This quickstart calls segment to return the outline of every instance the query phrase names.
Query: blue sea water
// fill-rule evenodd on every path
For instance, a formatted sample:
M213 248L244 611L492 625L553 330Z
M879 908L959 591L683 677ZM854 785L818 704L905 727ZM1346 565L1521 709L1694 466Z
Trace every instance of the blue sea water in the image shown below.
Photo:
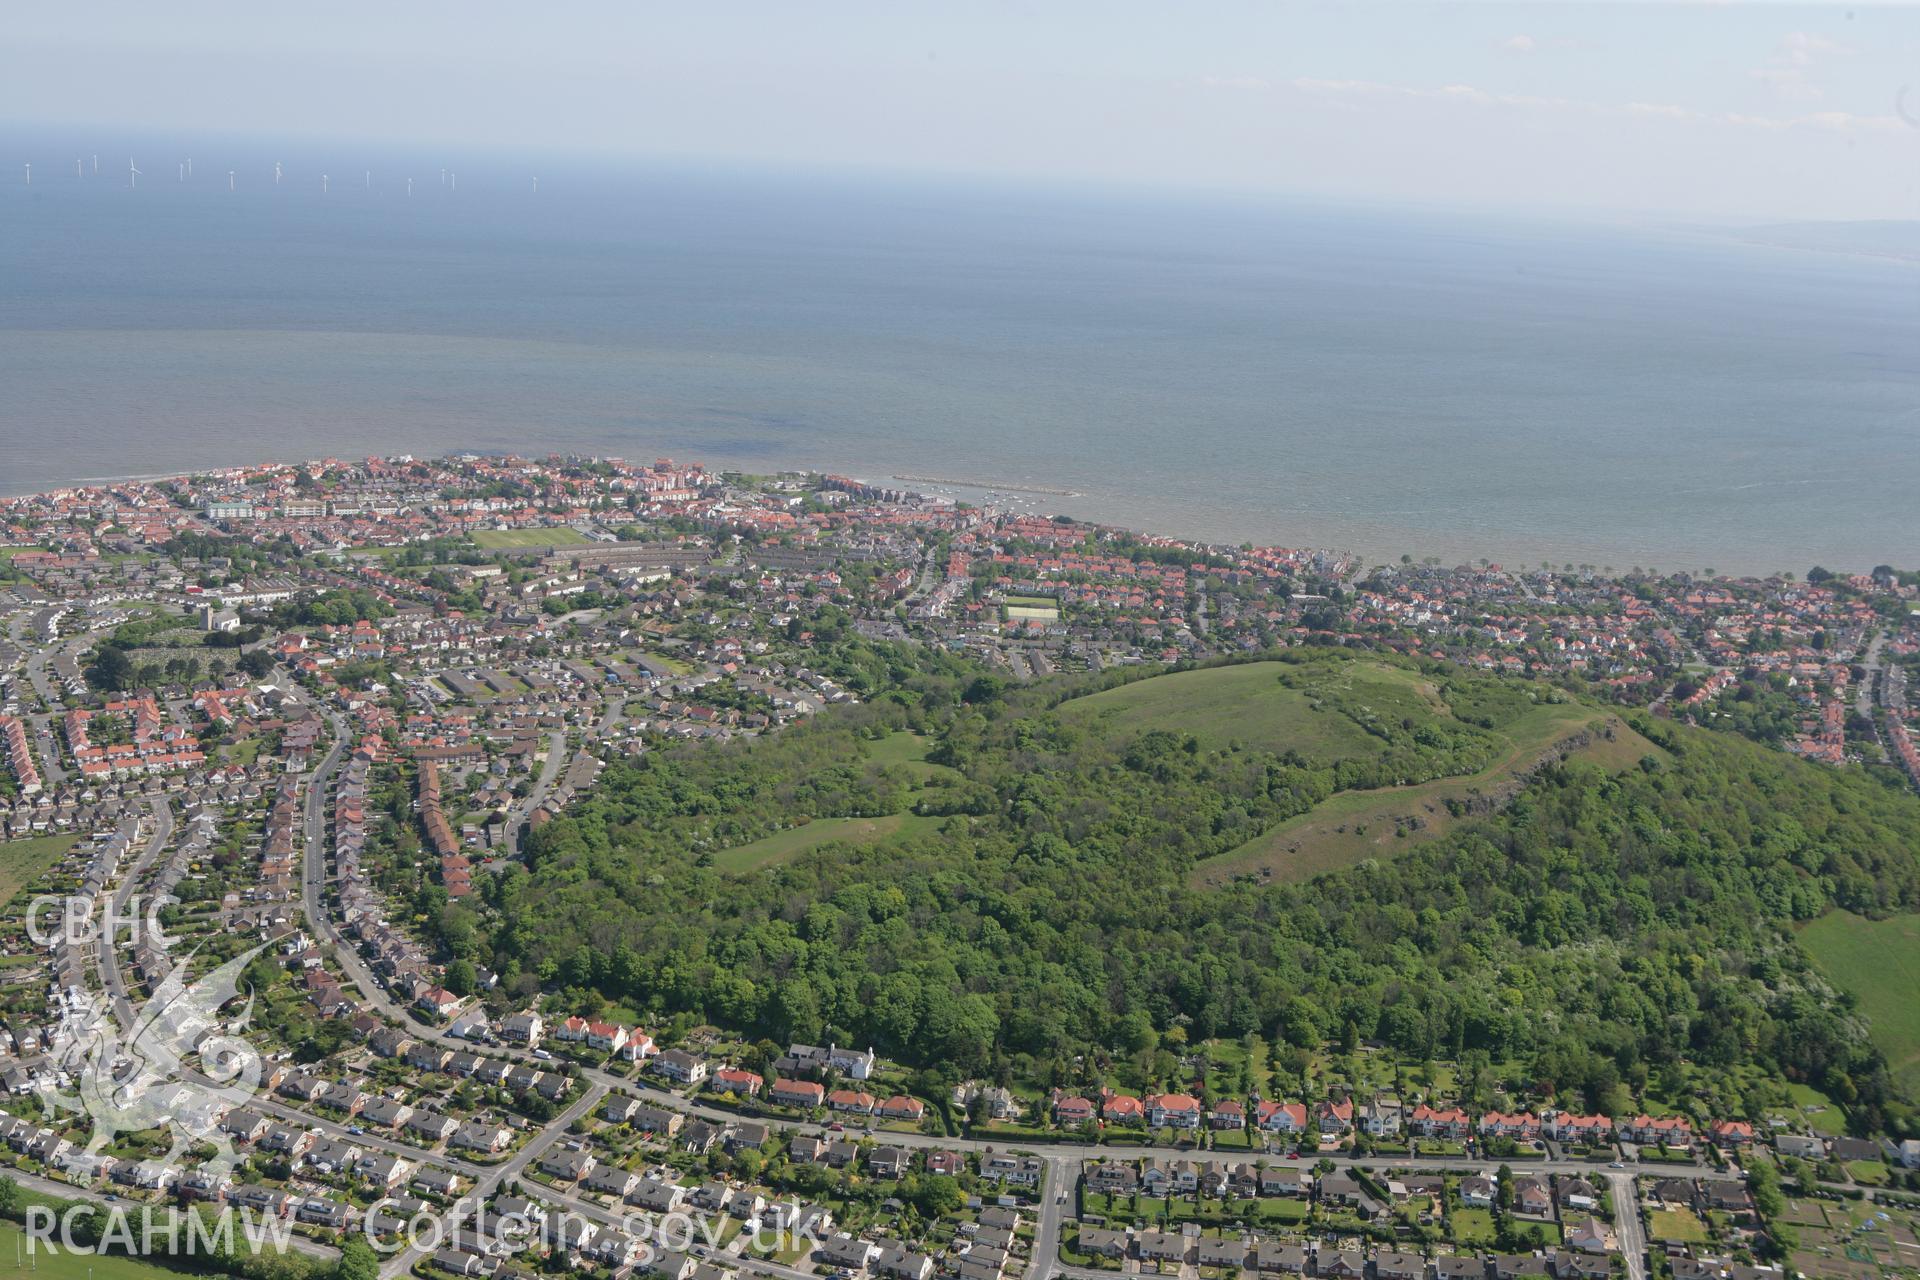
M1693 232L1314 204L471 157L449 190L433 161L202 143L191 182L177 180L185 142L148 154L131 189L121 155L76 178L87 143L23 137L12 146L36 160L31 187L18 164L0 168L0 493L255 460L467 449L681 456L747 470L806 465L873 477L932 474L1077 490L1039 506L1204 539L1348 547L1367 554L1744 571L1920 563L1920 270L1897 262L1756 247Z

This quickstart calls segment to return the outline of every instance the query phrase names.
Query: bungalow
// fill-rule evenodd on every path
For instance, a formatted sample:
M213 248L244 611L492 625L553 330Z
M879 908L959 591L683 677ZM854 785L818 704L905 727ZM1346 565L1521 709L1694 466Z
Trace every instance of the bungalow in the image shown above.
M362 1155L355 1165L355 1171L359 1177L379 1188L390 1190L404 1182L412 1169L412 1165L401 1157L384 1152L370 1152Z
M939 1150L927 1153L926 1166L928 1173L937 1176L959 1177L966 1171L966 1158L959 1152Z
M1593 1217L1587 1217L1568 1226L1565 1231L1565 1240L1569 1248L1591 1254L1604 1254L1611 1251L1612 1240L1605 1226Z
M1545 1258L1537 1254L1499 1254L1493 1258L1493 1273L1495 1280L1546 1280L1548 1272Z
M390 1129L405 1121L413 1112L412 1106L381 1096L372 1096L367 1099L360 1110L360 1118L364 1124Z
M1607 1253L1588 1253L1579 1251L1562 1250L1552 1253L1550 1261L1555 1280L1609 1280L1612 1275L1612 1259Z
M1082 1226L1079 1230L1076 1248L1079 1253L1116 1260L1126 1258L1132 1241L1127 1232L1087 1226Z
M1393 1251L1380 1251L1375 1258L1375 1280L1424 1280L1427 1268L1426 1260L1421 1254Z
M1816 1135L1782 1133L1774 1135L1774 1148L1783 1155L1817 1161L1825 1159L1827 1148L1825 1140Z
M1261 1240L1255 1247L1253 1258L1254 1269L1263 1275L1304 1275L1308 1268L1309 1256L1304 1248L1297 1244L1283 1244L1268 1240Z
M895 1095L880 1103L876 1110L876 1114L886 1121L905 1121L917 1124L923 1119L925 1112L925 1105L921 1100L905 1095Z
M562 1149L553 1151L541 1157L539 1167L543 1173L559 1181L568 1183L577 1182L595 1169L598 1162L591 1152L575 1149Z
M819 1106L824 1102L826 1092L823 1085L812 1081L776 1078L770 1093L771 1101L780 1105L805 1109Z
M715 1091L734 1094L744 1098L756 1097L764 1084L761 1074L728 1065L712 1073L711 1086Z
M471 1119L457 1127L451 1138L451 1146L489 1153L499 1153L512 1144L512 1132L498 1124Z
M1136 1237L1136 1247L1140 1258L1146 1261L1184 1263L1190 1261L1191 1240L1180 1232L1144 1231Z
M1487 1260L1479 1254L1456 1254L1437 1257L1434 1261L1435 1280L1486 1280Z
M459 1128L459 1122L452 1118L430 1110L417 1109L402 1122L406 1131L431 1143L437 1143L449 1139Z
M411 1182L412 1188L429 1195L448 1197L457 1194L461 1185L461 1178L452 1172L432 1166L423 1166L415 1174Z
M883 1239L880 1243L880 1253L872 1265L878 1273L893 1280L930 1280L935 1268L932 1258L922 1253L910 1250L897 1241Z
M686 1194L686 1188L668 1179L651 1177L644 1177L629 1190L626 1197L627 1202L652 1213L667 1213L678 1209Z
M815 1258L830 1267L855 1272L864 1271L869 1263L880 1257L881 1249L871 1242L843 1233L834 1236L820 1243L815 1252Z
M1250 1240L1240 1236L1226 1236L1218 1238L1201 1238L1196 1246L1196 1261L1198 1266L1239 1269L1245 1266L1250 1250Z
M1357 1250L1335 1250L1322 1252L1318 1255L1316 1268L1317 1274L1325 1280L1364 1280L1365 1270L1365 1257Z

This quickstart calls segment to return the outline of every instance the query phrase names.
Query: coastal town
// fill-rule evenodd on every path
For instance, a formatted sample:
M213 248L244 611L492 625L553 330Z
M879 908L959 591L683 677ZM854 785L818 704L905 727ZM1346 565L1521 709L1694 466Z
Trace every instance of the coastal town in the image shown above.
M1782 1085L1779 1100L1651 1085L1602 1108L1484 1063L1407 1063L1366 1042L1319 1054L1263 1040L1187 1046L1152 1090L1087 1067L1082 1088L1013 1079L940 1080L853 1045L750 1041L732 1030L612 1005L551 973L493 972L419 925L448 902L488 911L535 838L618 762L697 743L756 738L882 694L860 647L903 645L967 658L1008 682L1318 644L1369 648L1533 679L1662 717L1752 736L1826 765L1920 786L1907 681L1920 666L1920 585L1897 569L1750 578L1575 566L1371 562L1342 551L1197 544L833 475L744 476L675 461L464 456L322 459L0 499L0 1073L0 1162L31 1193L106 1203L230 1205L292 1223L294 1247L329 1255L352 1236L383 1241L386 1276L662 1275L671 1280L1044 1280L1053 1275L1312 1276L1356 1280L1760 1280L1789 1272L1861 1280L1920 1268L1920 1143L1849 1131L1838 1102ZM258 1079L245 1097L208 1089L189 1071L97 1100L122 1057L99 1033L130 1035L146 1010L225 976L247 991Z

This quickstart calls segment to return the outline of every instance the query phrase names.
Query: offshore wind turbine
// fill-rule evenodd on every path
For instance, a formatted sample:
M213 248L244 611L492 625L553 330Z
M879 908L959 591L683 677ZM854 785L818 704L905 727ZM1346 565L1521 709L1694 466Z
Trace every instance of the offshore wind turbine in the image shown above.
M329 182L328 175L324 174L322 176L322 193L323 195L327 194L329 187Z
M450 191L457 191L457 173L449 173L449 187Z
M83 177L83 163L80 158L76 158L76 177Z
M274 178L276 187L280 184L282 176L282 169L280 161L276 161L274 168Z
M410 198L413 193L413 178L409 176L406 180L406 195Z
M365 178L364 183L365 189L370 191L371 187L371 179L370 170L365 171Z
M538 184L538 179L536 175L532 179L531 194L537 194Z
M185 162L185 172L188 177L192 177L193 167L192 157L188 157Z
M136 167L132 158L129 159L129 183L130 187L137 187L137 178L142 173Z
M25 162L25 185L31 186L31 162Z
M184 162L177 165L178 171L177 181L183 183L185 179L186 173Z
M235 190L235 171L230 170L228 175L229 179L229 189L231 193Z
M92 154L92 170L94 176L98 176L99 170L99 159L97 153Z

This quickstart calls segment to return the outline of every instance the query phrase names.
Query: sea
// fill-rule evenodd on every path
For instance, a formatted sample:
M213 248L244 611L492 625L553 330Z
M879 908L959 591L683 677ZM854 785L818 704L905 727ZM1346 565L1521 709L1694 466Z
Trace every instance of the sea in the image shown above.
M966 482L916 486L1208 541L1338 548L1370 557L1754 572L1920 564L1920 266L1910 261L1765 244L1696 225L1117 189L567 157L408 154L310 142L138 138L27 135L6 140L18 159L0 168L0 494L270 460L457 451L667 456L756 473L792 468Z

